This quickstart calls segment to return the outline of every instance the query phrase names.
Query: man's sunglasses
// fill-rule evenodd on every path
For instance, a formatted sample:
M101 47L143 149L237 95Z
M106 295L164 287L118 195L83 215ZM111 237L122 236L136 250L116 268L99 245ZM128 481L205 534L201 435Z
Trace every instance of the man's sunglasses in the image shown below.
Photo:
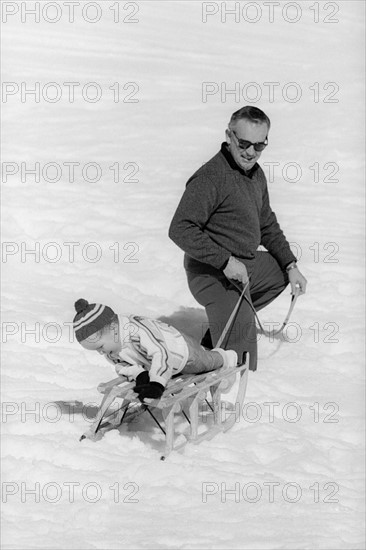
M258 152L263 151L268 144L268 136L266 137L264 142L259 142L253 143L247 140L239 139L233 129L229 131L234 135L237 142L237 146L242 150L246 151L249 147L253 146L256 152L257 151Z

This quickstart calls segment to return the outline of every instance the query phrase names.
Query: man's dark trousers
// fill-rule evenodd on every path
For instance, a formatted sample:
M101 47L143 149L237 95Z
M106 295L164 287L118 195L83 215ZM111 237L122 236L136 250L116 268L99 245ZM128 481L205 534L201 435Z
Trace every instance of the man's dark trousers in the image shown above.
M239 299L241 282L237 281L232 282L226 278L223 272L205 264L195 263L194 271L186 268L189 288L196 300L205 308L209 323L209 328L212 344L215 345L219 339L226 324ZM245 262L250 280L249 291L245 294L251 302L257 312L273 301L286 287L289 281L286 271L282 270L273 256L269 252L256 251L255 261ZM249 352L250 361L249 366L250 370L256 370L257 364L257 337L254 313L247 300L243 298L239 309L224 341L221 346L227 349L233 349L238 353L239 363L243 360L245 352ZM207 333L202 344L207 343Z

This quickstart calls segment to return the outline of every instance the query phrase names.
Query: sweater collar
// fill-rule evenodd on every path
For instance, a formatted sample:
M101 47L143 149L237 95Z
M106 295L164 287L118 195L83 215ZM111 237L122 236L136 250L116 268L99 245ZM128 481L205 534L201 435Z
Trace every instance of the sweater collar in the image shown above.
M229 165L232 169L237 171L243 175L250 179L252 179L254 175L257 171L259 167L258 163L254 163L256 164L251 168L249 172L244 171L241 167L238 166L231 154L228 148L227 142L223 142L221 145L221 151L220 151L226 160Z

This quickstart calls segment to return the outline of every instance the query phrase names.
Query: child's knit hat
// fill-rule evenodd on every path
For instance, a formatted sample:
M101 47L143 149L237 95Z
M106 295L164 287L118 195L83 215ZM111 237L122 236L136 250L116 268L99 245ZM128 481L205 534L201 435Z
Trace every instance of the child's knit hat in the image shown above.
M77 340L80 342L97 332L111 322L115 314L113 310L107 306L100 304L90 304L84 299L80 299L75 302L74 306L77 313L76 314L73 321L73 326Z

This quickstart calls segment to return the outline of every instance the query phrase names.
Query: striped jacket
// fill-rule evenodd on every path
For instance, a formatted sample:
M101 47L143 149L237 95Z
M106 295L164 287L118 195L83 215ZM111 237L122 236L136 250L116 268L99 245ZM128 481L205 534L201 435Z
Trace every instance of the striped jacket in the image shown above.
M188 359L188 348L185 340L181 333L171 326L159 321L135 315L125 316L119 315L118 320L122 349L118 357L110 355L106 358L115 365L116 372L130 380L135 380L138 375L145 370L149 371L150 381L158 382L165 387L169 379L183 369Z

